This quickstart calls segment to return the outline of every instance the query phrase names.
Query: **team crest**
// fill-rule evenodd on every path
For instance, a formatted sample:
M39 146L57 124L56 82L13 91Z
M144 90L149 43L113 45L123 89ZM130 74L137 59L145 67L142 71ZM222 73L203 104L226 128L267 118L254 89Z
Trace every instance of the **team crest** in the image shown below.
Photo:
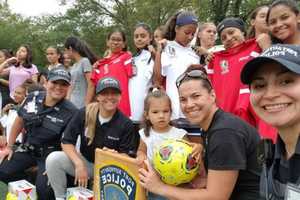
M229 64L227 60L221 60L220 63L221 70L221 74L224 74L229 72Z
M168 47L168 52L170 56L174 57L176 54L175 48L171 46Z
M136 190L136 182L133 177L129 174L125 170L114 165L110 165L102 168L101 167L99 171L100 183L100 199L103 200L135 200Z

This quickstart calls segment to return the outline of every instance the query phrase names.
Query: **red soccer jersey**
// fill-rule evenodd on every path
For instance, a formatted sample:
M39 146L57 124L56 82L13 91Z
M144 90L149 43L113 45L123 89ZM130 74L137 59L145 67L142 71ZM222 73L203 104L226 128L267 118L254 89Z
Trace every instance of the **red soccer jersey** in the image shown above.
M256 42L254 38L250 40L246 41L239 45L230 49L214 53L214 59L209 63L207 71L211 80L213 86L216 93L217 103L219 107L225 111L232 113L240 117L254 126L260 129L259 131L262 137L272 138L274 141L276 137L275 129L271 128L263 122L256 116L251 107L249 99L250 94L249 87L241 82L240 78L240 74L242 69L247 62L260 54L262 50L261 49Z
M133 71L132 70L132 56L130 52L126 52L120 51L122 52L116 53L114 54L109 57L101 59L98 63L98 64L97 68L93 70L91 77L91 79L95 86L97 85L98 80L104 77L113 77L117 79L120 83L120 86L122 91L121 96L121 100L119 105L119 109L126 115L129 117L131 113L130 112L130 105L129 98L128 85L129 79L132 75Z

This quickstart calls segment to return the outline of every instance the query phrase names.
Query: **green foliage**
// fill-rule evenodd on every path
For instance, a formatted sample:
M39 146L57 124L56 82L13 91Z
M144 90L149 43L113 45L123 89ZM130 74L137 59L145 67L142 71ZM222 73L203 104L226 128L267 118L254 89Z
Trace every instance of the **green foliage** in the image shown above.
M25 18L10 11L6 3L0 3L0 48L9 48L15 50L22 44L27 43L32 46L34 54L34 63L40 67L46 65L45 54L45 49L51 45L57 45L63 48L64 40L71 35L78 36L87 42L97 54L101 56L105 50L106 46L106 36L110 30L116 27L124 29L127 36L130 49L134 50L132 38L134 25L138 22L144 22L150 25L154 29L158 26L164 24L169 17L178 11L184 9L193 10L199 17L200 21L212 21L217 23L227 16L238 16L246 20L249 14L255 7L264 3L269 3L265 0L76 0L71 8L70 7L64 15L48 15L40 17L30 18ZM60 0L61 5L68 3L68 0Z

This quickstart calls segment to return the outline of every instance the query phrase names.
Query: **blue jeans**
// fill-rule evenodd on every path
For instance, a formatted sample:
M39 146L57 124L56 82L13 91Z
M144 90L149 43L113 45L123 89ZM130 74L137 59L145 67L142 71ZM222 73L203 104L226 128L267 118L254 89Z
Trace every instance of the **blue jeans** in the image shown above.
M154 193L150 192L148 192L148 198L146 199L151 200L166 200L168 199L164 197Z

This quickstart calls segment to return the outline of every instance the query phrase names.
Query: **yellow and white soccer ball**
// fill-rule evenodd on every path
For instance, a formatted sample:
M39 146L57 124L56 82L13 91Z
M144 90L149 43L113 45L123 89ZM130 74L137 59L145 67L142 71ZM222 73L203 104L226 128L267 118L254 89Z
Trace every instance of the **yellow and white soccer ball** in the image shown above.
M18 198L16 195L9 192L8 191L6 198L6 200L17 200Z
M154 150L153 161L153 165L156 171L160 174L161 178L165 183L173 185L177 185L190 182L193 178L197 175L199 166L191 155L192 151L192 147L183 140L166 140Z

